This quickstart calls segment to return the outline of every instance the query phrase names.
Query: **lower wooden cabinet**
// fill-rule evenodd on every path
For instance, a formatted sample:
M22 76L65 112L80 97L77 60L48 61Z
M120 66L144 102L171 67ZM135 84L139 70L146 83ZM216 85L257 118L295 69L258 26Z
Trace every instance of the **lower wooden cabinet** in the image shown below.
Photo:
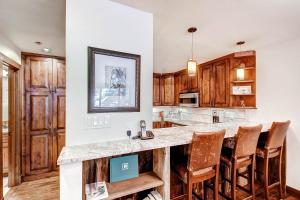
M162 128L174 127L181 126L185 126L183 125L167 121L163 121L165 122L153 122L153 129Z

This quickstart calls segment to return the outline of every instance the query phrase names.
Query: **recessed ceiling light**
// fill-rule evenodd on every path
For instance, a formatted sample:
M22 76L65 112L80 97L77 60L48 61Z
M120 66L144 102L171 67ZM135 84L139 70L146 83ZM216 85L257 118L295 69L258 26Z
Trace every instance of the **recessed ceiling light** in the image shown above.
M46 53L50 53L51 51L51 49L46 47L41 50Z
M39 41L36 41L35 44L40 45L43 43Z

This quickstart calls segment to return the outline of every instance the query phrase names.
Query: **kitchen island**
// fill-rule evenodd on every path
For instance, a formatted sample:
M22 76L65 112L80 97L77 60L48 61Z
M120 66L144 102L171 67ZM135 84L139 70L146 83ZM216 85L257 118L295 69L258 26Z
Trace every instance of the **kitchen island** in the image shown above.
M108 183L108 191L111 196L110 199L116 198L127 195L131 193L138 192L144 189L157 188L165 200L170 199L170 148L174 146L185 145L191 143L193 133L196 132L200 133L205 132L217 131L223 129L227 130L226 131L225 139L233 138L237 132L239 126L250 126L258 124L257 122L227 122L229 123L209 124L202 123L196 124L186 124L187 126L167 128L155 129L153 131L155 138L150 140L128 140L120 140L101 143L89 144L75 146L65 147L62 151L58 160L58 164L60 165L60 197L62 200L73 199L85 199L84 188L86 176L84 163L88 161L95 160L99 161L100 168L107 164L108 160L104 161L100 159L110 158L116 156L129 154L146 151L153 150L153 172L140 175L141 179L138 179L133 182L143 181L149 181L149 186L142 188L136 186L136 190L133 185L123 188L124 191L116 190L117 185L112 185ZM262 132L266 132L271 128L271 123L263 123L263 128ZM101 175L95 175L100 176L106 181L108 174L103 174L100 169ZM132 182L128 182L128 184L132 184Z

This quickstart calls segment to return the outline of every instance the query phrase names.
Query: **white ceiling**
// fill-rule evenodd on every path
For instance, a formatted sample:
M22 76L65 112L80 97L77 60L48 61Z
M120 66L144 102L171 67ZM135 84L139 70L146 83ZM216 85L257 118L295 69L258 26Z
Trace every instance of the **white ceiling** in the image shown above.
M51 55L65 56L65 0L0 0L0 32L10 40L22 51L44 54L46 54L40 50L44 47L48 47L52 49ZM36 40L42 42L43 44L39 46L35 44Z
M187 32L187 28L191 26L196 26L198 30L195 35L195 57L199 63L239 50L235 45L236 41L243 40L247 42L243 50L257 49L294 39L300 36L300 0L112 0L149 12L154 13L154 72L172 72L184 68L187 60L191 55L191 37Z

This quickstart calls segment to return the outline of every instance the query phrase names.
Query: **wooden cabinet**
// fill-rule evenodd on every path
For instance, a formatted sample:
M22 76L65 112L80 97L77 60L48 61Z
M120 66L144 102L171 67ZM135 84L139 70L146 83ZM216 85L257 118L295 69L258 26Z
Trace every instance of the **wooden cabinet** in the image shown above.
M26 56L25 73L25 108L26 112L25 123L25 161L25 176L33 176L37 178L39 175L57 170L56 161L61 150L65 143L65 89L66 85L65 72L65 61L63 60L33 56Z
M212 106L212 104L213 96L212 98L213 90L212 92L213 83L212 79L213 75L213 69L212 65L208 64L210 65L201 66L201 82L200 103L200 107L208 107Z
M198 72L197 73L195 76L189 76L186 69L185 69L175 73L180 77L179 80L179 89L180 93L193 92L197 92L199 91L199 87Z
M200 96L201 94L200 102L200 106L203 107L228 107L229 105L230 94L229 77L229 63L227 59L216 62L217 63L212 63L200 66L201 73L200 77L201 81L201 89Z
M174 75L172 74L166 74L168 75L163 75L161 79L162 89L162 105L169 106L175 105L174 104Z
M178 106L180 102L179 98L181 89L180 87L181 87L180 81L181 83L181 78L180 74L176 73L175 72L174 79L174 105L177 105Z
M158 74L154 73L153 76L153 105L156 106L160 106L161 104L161 74Z

